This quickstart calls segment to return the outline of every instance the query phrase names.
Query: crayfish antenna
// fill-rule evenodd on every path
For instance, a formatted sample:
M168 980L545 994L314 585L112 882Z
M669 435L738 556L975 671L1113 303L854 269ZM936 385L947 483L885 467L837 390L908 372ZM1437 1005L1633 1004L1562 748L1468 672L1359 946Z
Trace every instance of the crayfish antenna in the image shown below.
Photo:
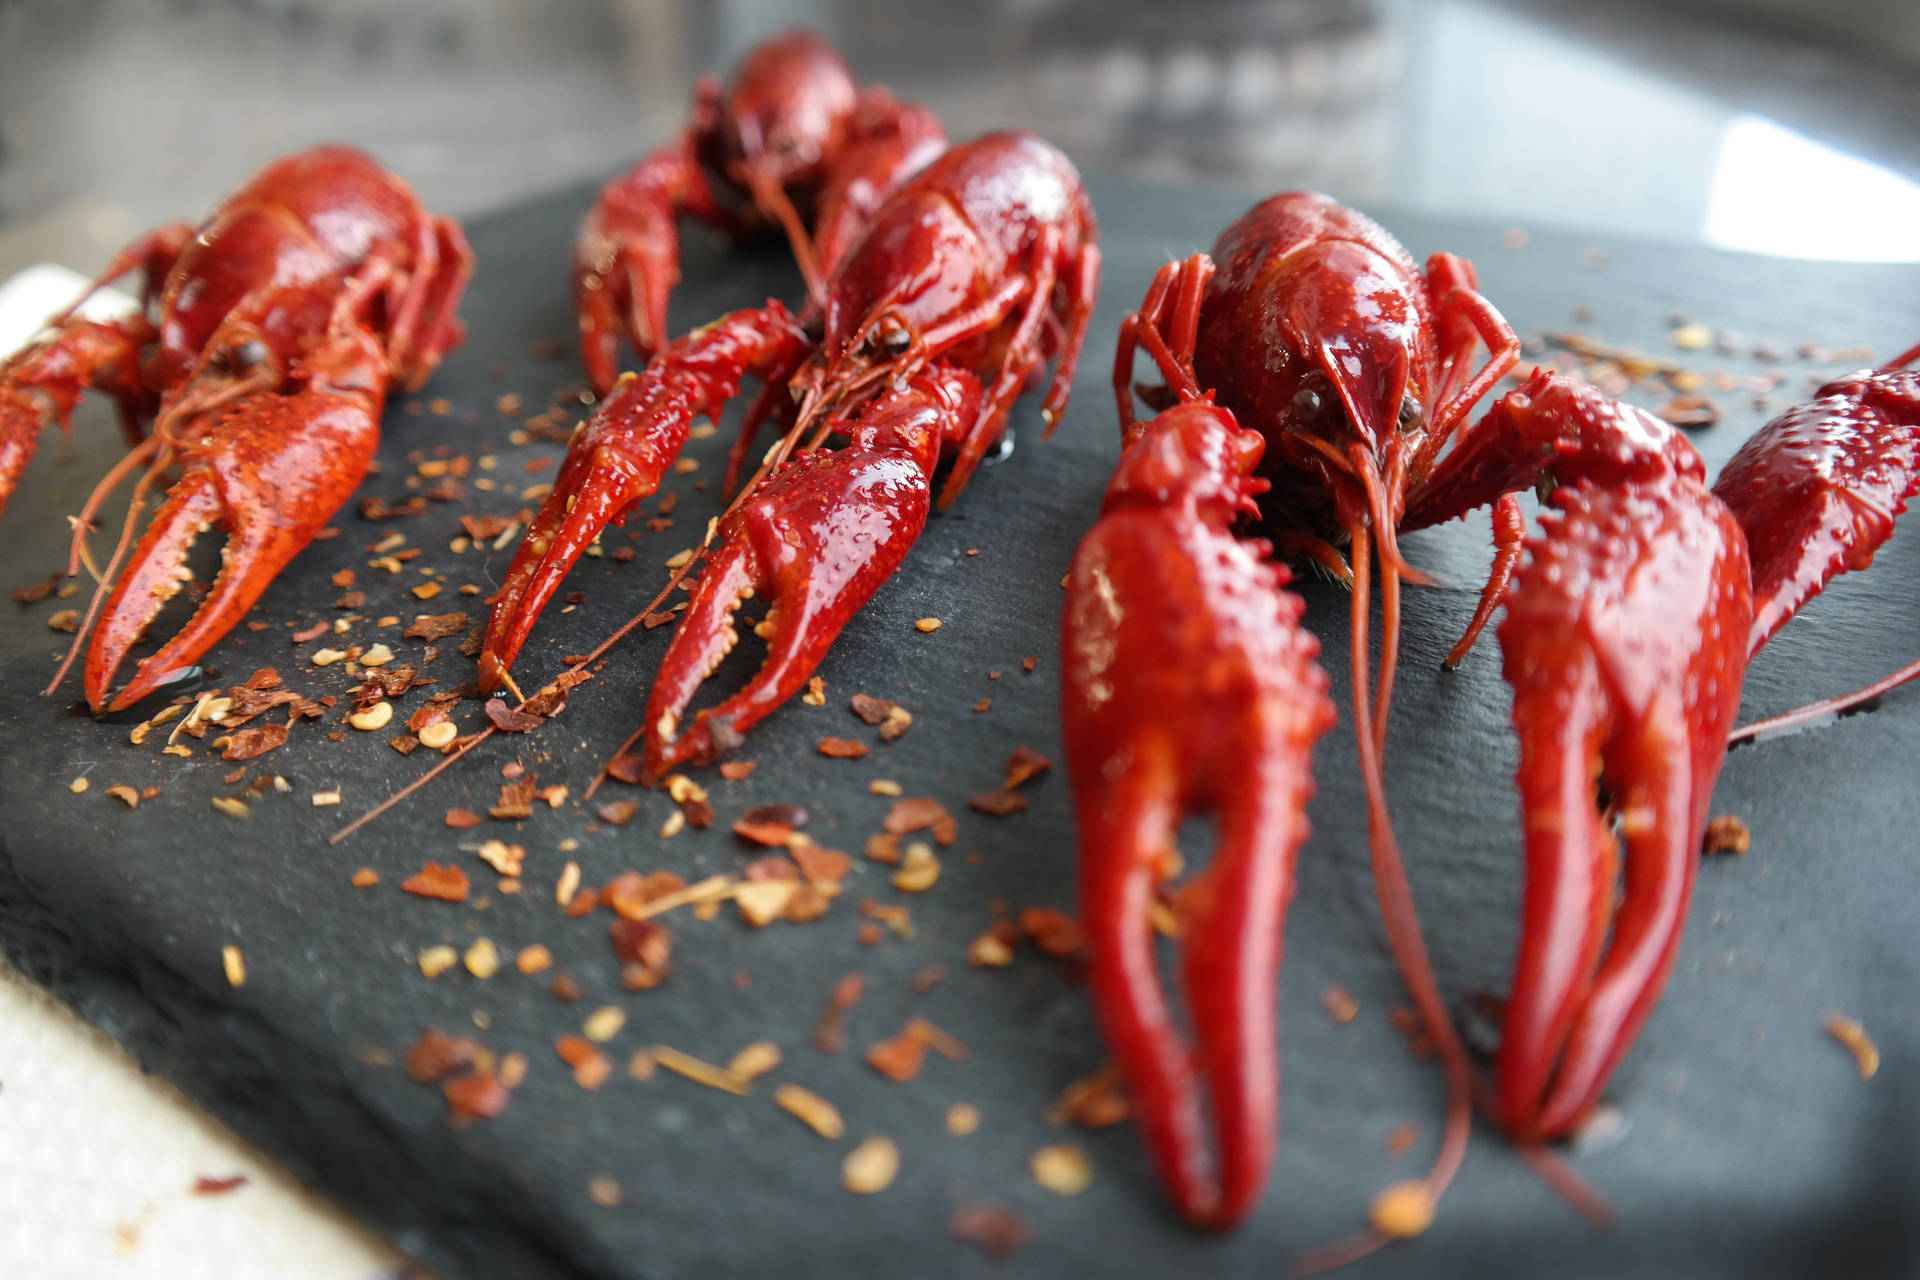
M1463 1161L1471 1127L1473 1078L1465 1048L1446 1009L1429 958L1386 801L1380 739L1376 735L1369 681L1370 624L1369 616L1371 541L1365 529L1352 530L1351 552L1354 577L1350 636L1355 736L1367 800L1373 877L1392 954L1427 1034L1441 1059L1447 1094L1447 1114L1441 1144L1426 1177L1411 1184L1399 1184L1384 1193L1424 1207L1421 1230ZM1397 566L1383 555L1382 577L1390 577ZM1381 1219L1380 1202L1376 1202L1375 1221ZM1389 629L1397 624L1397 617L1388 619Z

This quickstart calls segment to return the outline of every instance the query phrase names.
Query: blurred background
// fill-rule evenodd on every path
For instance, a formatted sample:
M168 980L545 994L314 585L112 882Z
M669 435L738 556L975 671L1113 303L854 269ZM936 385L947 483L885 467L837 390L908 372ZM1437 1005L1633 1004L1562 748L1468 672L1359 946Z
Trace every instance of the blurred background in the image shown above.
M1911 0L1541 0L1182 0L689 0L0 0L0 275L49 257L89 270L137 231L172 218L196 218L267 158L321 139L359 142L412 181L432 208L466 217L623 168L683 120L692 81L774 30L805 22L840 44L861 77L933 106L956 138L1018 122L1060 143L1084 169L1266 191L1309 185L1366 205L1629 233L1789 255L1920 261L1920 7Z

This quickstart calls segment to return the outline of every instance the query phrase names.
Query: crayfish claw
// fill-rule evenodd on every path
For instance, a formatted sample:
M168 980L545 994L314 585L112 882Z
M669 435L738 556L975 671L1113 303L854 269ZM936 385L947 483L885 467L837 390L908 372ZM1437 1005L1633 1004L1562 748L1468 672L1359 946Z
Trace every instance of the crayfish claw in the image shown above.
M1696 479L1685 475L1617 485L1564 484L1514 579L1498 635L1514 700L1526 863L1521 935L1496 1068L1499 1122L1522 1140L1563 1137L1583 1119L1657 1003L1677 955L1708 805L1738 703L1752 608L1745 543L1731 514ZM1604 811L1595 801L1596 774L1611 796ZM1616 910L1616 878L1625 884Z
M531 522L499 590L490 598L491 612L478 667L481 690L489 693L501 685L544 608L581 556L605 528L637 501L656 490L660 476L634 464L629 454L617 448L603 446L570 450L552 491Z
M183 460L183 469L113 586L100 617L85 667L85 695L96 712L124 710L179 677L240 621L282 569L303 550L364 479L378 443L379 395L367 392L311 389L289 396L262 394L241 401L207 428ZM228 534L220 566L208 594L179 632L137 664L133 678L115 693L111 684L128 654L168 602L192 579L186 560L197 537L216 528Z
M479 667L482 691L499 687L543 609L575 563L607 525L623 518L634 503L654 493L682 449L697 415L717 415L747 375L791 366L805 339L787 310L776 302L761 308L735 312L672 343L642 373L623 378L574 437L553 487L522 540L500 589L495 593Z
M1147 1146L1172 1199L1186 1219L1209 1229L1231 1226L1258 1198L1277 1139L1278 1085L1275 1013L1284 911L1293 891L1294 854L1308 832L1303 810L1312 793L1310 750L1335 717L1313 637L1301 627L1302 601L1283 589L1286 574L1230 532L1259 442L1211 404L1194 403L1163 413L1130 440L1110 486L1103 516L1083 540L1069 576L1062 636L1062 716L1078 827L1081 911L1089 942L1092 997L1109 1045L1126 1078ZM1182 984L1194 1042L1182 1042L1160 984L1149 915L1184 817L1213 815L1218 837L1210 866L1179 892Z
M928 515L930 450L849 446L838 450L797 452L719 524L711 557L661 666L649 698L643 762L646 775L656 778L680 763L709 761L739 743L743 735L802 688L850 619L894 572L919 535ZM768 611L754 630L769 646L762 666L738 692L681 727L685 708L739 640L734 616L746 598L758 594L768 598Z

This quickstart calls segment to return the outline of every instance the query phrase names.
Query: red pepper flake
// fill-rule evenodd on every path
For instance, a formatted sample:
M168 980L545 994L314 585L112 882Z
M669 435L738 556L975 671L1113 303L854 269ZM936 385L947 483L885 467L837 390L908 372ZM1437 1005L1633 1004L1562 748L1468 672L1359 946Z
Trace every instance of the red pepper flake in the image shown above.
M331 623L323 620L306 629L294 632L291 638L294 643L306 643L330 632L332 628Z
M576 1001L581 998L582 991L577 981L567 974L557 975L550 985L550 992L558 999L569 1002Z
M443 639L462 632L468 627L469 619L465 612L452 612L439 615L421 615L416 617L403 633L405 638L432 641Z
M684 889L685 884L681 877L671 871L657 871L643 877L637 872L630 871L617 876L601 888L599 899L623 918L638 920L648 917L648 904Z
M907 1082L917 1076L923 1064L928 1045L926 1041L907 1030L892 1038L876 1043L866 1053L866 1062L877 1072L895 1082Z
M1719 406L1711 398L1697 394L1683 394L1673 397L1658 413L1659 417L1673 426L1685 428L1699 428L1711 426L1720 420Z
M595 810L602 821L613 826L623 826L632 820L638 812L639 804L632 800L618 800L600 803Z
M437 1029L428 1029L405 1053L403 1061L404 1069L409 1078L418 1083L433 1084L471 1066L481 1052L481 1046L470 1038L449 1036Z
M1022 910L1017 918L1019 927L1043 954L1056 958L1066 958L1078 955L1085 947L1084 933L1077 921L1059 910L1045 907L1030 907Z
M865 855L868 860L891 865L900 863L902 857L899 846L899 836L883 833L870 836L866 842Z
M484 705L485 714L497 730L504 733L526 733L538 728L545 722L541 716L508 707L501 698L491 698Z
M557 1037L554 1046L557 1054L564 1063L570 1067L576 1067L598 1052L593 1043L580 1034L568 1033Z
M563 915L568 918L580 918L592 913L598 904L598 896L593 889L581 889L570 898L563 908Z
M855 693L850 700L850 708L863 722L871 726L881 725L896 704L861 693Z
M866 1056L867 1063L881 1074L898 1082L910 1080L917 1075L923 1063L926 1050L932 1048L952 1060L962 1060L967 1054L962 1044L924 1018L912 1017L899 1035L871 1046Z
M832 758L857 759L864 757L869 753L869 749L864 743L857 740L831 736L825 736L818 741L817 746L818 753Z
M936 800L929 797L909 797L896 800L882 824L886 834L899 836L930 828L938 842L945 847L957 840L957 823L944 807Z
M621 753L613 758L606 766L608 776L620 782L636 785L640 785L644 778L642 758L631 753Z
M757 767L757 762L732 760L721 762L717 768L723 779L730 781L740 781L751 775Z
M968 807L990 815L1003 817L1023 811L1029 806L1024 795L1002 788L998 788L970 798Z
M401 887L404 892L418 896L457 903L466 901L470 890L470 882L465 872L455 864L443 865L429 860L420 872L402 882Z
M230 735L229 743L221 757L228 761L247 761L271 751L285 744L288 739L289 729L287 725L275 723L244 728Z
M616 918L610 925L610 936L614 952L622 967L621 972L623 986L630 990L650 990L659 985L671 972L672 931L669 927L656 921Z
M36 603L50 597L58 588L63 575L53 574L44 580L13 591L11 595L14 600L24 604Z
M1130 1113L1130 1104L1118 1068L1111 1065L1094 1074L1073 1082L1063 1092L1047 1113L1047 1119L1054 1124L1076 1124L1086 1128L1108 1127L1126 1120Z
M1002 786L1008 790L1016 789L1032 778L1052 768L1052 760L1022 745L1009 757L1005 767L1006 778Z
M246 1184L249 1180L247 1175L241 1174L222 1178L198 1176L191 1188L192 1195L219 1195L231 1192Z
M481 819L479 815L469 810L457 808L447 810L445 817L445 824L448 828L464 830L480 825Z
M856 932L856 937L859 943L864 946L875 946L885 937L885 932L881 925L869 920L861 923Z
M1022 660L1022 664L1023 671L1030 674L1034 671L1039 660L1038 656L1030 656Z
M817 889L826 889L829 885L835 893L852 870L852 861L844 852L824 848L811 842L802 840L789 845L788 851L807 881Z
M371 887L379 883L379 874L370 868L362 867L351 877L350 883L354 888L362 889Z
M844 1047L845 1039L844 1024L847 1013L858 1003L864 991L864 978L859 973L848 973L838 980L814 1029L813 1042L815 1048L824 1053L839 1053Z
M1384 1145L1386 1153L1392 1158L1398 1158L1406 1153L1418 1138L1419 1126L1408 1123L1397 1125L1389 1134Z
M984 698L973 704L971 710L976 713L984 713L990 710L991 706L991 699Z
M449 1122L460 1124L479 1118L492 1119L504 1112L510 1097L510 1092L500 1080L491 1074L475 1074L448 1080L441 1086L450 1108Z
M497 804L489 810L490 815L497 820L519 820L531 817L533 802L538 792L537 779L530 777L520 777L502 784Z
M459 522L468 536L476 542L491 541L505 532L514 522L510 517L502 515L462 515Z
M996 1260L1005 1260L1020 1251L1031 1239L1032 1229L1026 1219L1010 1208L986 1203L958 1207L950 1218L949 1231L956 1238L978 1246Z
M419 516L426 511L425 497L414 495L397 504L375 496L371 496L361 499L358 505L361 516L369 521L381 521L398 518Z
M679 806L686 819L688 825L696 829L706 829L711 827L715 815L710 802L703 797L690 795L678 801Z

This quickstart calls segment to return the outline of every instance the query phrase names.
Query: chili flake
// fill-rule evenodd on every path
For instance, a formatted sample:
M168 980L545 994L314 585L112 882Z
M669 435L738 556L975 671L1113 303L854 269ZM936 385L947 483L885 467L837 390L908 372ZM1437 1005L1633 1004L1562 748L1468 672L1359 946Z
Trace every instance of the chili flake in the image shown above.
M864 979L859 973L848 973L838 980L816 1025L813 1035L813 1045L822 1053L838 1053L844 1046L844 1023L846 1015L860 999L864 990Z
M401 887L403 891L414 895L451 902L466 902L470 889L470 882L465 872L454 864L443 865L429 860L419 873L402 882Z
M957 823L939 802L929 797L912 797L896 800L883 822L883 830L890 835L903 835L930 828L938 842L944 846L953 844L957 837Z
M977 1245L995 1260L1003 1260L1017 1253L1031 1238L1032 1230L1027 1220L1013 1210L1002 1206L981 1204L964 1206L956 1209L949 1221L949 1231L956 1238Z
M821 737L816 747L820 754L831 758L858 759L869 754L869 748L859 740L830 736Z

